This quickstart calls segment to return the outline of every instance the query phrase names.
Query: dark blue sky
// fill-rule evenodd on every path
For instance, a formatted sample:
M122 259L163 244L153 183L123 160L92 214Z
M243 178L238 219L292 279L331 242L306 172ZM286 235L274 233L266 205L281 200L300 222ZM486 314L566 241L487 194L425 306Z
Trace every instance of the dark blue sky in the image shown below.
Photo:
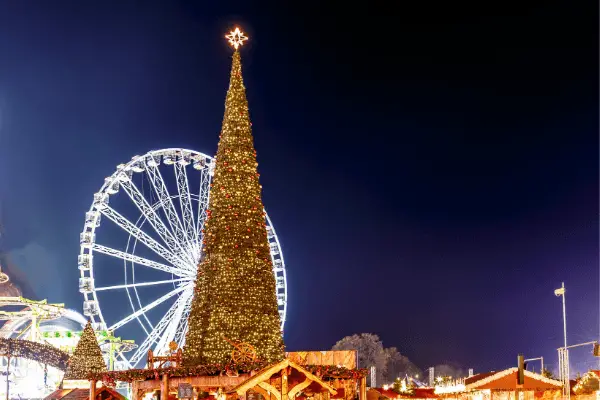
M464 8L458 4L412 6L399 9L309 9L305 5L235 4L229 9L207 9L191 2L14 2L0 4L0 198L5 234L3 246L21 256L18 263L36 294L80 309L82 300L77 290L79 237L92 197L115 166L151 149L183 146L214 155L221 123L231 53L222 36L233 24L241 24L252 39L243 51L244 75L249 98L265 204L279 234L286 257L290 301L286 340L289 349L327 349L346 334L373 332L424 368L450 360L479 371L513 366L518 352L556 364L556 349L562 343L561 307L552 290L566 281L570 342L599 338L598 191L597 10L569 2L550 1L493 9ZM571 356L582 366L591 361L587 349Z

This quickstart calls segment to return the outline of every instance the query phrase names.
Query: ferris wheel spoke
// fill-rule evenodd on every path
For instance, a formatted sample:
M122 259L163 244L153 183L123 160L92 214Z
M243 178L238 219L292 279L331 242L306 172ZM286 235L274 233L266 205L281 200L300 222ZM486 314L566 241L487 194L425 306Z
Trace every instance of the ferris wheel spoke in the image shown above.
M130 284L118 285L114 286L96 287L94 288L97 293L99 291L114 290L132 288L147 286L159 285L162 284L175 283L187 281L191 281L191 276L186 278L175 279L169 280L156 281L150 282L145 282Z
M133 369L133 366L129 360L127 359L122 351L118 352L118 357L120 357L122 361L126 364L126 369Z
M208 205L209 201L210 181L210 173L207 167L201 170L200 185L198 207L197 230L196 234L200 243L200 241L203 235L201 234L203 228L206 217L206 212Z
M192 266L195 262L186 251L169 230L154 208L150 205L135 184L130 179L126 179L121 182L121 186L125 191L136 206L148 221L164 242L173 254L179 254L187 256L187 261L191 262Z
M169 309L142 343L137 349L133 355L130 359L131 364L135 365L146 355L148 350L157 342L159 337L162 337L164 332L168 325L172 320L176 310L180 308L182 303L181 296Z
M187 332L188 326L188 318L191 310L191 306L193 295L188 298L183 311L180 321L182 322L178 325L174 340L182 348L185 343L185 337Z
M174 314L167 328L161 338L155 349L157 353L167 348L168 344L174 340L177 332L177 328L183 323L182 317L185 310L187 306L193 295L193 286L190 285L190 289L181 294L178 300L181 300L181 305L177 309Z
M114 331L119 328L141 315L152 309L165 301L186 289L187 288L186 284L173 290L150 303L131 314L119 321L114 324L107 329L110 331Z
M167 217L168 222L177 240L181 243L187 243L187 238L171 197L169 194L167 187L158 168L150 165L146 164L146 169L152 185L159 198L160 203L163 205L163 209ZM186 249L186 253L194 260L194 255L191 248Z
M184 229L188 244L194 249L198 247L198 238L193 213L192 202L189 188L189 184L185 165L180 163L175 163L175 173L177 182L180 204L182 211Z
M92 250L127 261L133 262L138 265L142 265L159 270L178 276L187 276L188 274L187 270L182 270L181 268L170 266L163 264L141 257L137 256L118 250L113 249L105 246L94 243L92 247Z
M188 264L183 260L169 251L134 224L120 214L115 210L109 206L105 206L99 210L104 215L127 232L143 243L150 249L170 263L174 265L185 266Z

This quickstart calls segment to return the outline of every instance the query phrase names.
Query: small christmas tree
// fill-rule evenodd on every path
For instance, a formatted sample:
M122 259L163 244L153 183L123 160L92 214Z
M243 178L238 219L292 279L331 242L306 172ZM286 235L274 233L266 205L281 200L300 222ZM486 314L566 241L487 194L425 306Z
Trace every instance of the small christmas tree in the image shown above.
M69 364L64 376L64 380L80 380L87 379L88 373L106 371L106 365L104 360L93 329L90 320L84 329L77 345L72 355L69 360Z
M412 380L408 380L408 378L403 379L397 378L394 383L393 386L392 390L397 393L402 394L409 395L409 396L414 394L414 384Z
M542 371L542 375L547 378L551 379L555 379L556 381L556 378L551 371L545 368Z

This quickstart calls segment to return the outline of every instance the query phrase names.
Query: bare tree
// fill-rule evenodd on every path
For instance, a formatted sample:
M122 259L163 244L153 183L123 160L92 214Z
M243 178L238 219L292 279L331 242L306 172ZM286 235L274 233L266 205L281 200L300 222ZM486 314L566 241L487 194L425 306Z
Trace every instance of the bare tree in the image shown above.
M388 355L387 368L384 380L388 383L394 382L395 378L407 376L422 379L422 371L404 355L400 354L396 347L392 347L384 349Z
M465 370L458 366L447 363L446 364L442 364L434 366L435 377L449 377L454 379L459 378L465 377L469 374Z
M333 346L332 350L357 350L358 354L358 368L369 368L372 366L376 366L376 376L378 384L384 380L387 369L387 363L389 358L389 354L385 350L381 341L377 335L368 333L364 333L345 337L339 341ZM370 380L370 374L367 379Z
M376 367L376 377L377 385L390 384L398 377L407 375L414 377L421 374L421 370L405 356L401 355L397 348L393 347L385 349L378 335L367 333L363 333L345 337L339 341L333 346L333 350L358 350L358 368L365 368ZM367 381L370 383L370 374Z

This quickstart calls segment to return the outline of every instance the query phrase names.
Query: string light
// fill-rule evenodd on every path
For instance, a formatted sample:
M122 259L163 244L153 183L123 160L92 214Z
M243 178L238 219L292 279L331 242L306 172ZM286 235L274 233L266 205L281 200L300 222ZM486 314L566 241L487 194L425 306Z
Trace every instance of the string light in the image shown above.
M27 340L4 338L0 338L0 355L5 357L26 358L38 362L42 364L49 365L63 371L67 368L69 358L68 354L50 345Z
M89 374L93 372L102 372L106 371L106 365L104 360L94 331L89 320L84 329L71 358L69 360L68 366L64 376L64 380L77 380L86 379Z
M255 347L259 360L270 363L284 359L284 348L276 295L276 286L267 235L264 208L261 197L261 189L249 116L248 104L242 77L241 60L238 47L247 39L237 27L227 37L234 48L232 67L217 155L208 210L204 229L203 256L198 271L193 302L188 322L189 327L184 348L184 365L189 366L205 364L225 364L230 361L233 348L224 337L236 342L247 343Z
M260 362L258 363L245 363L232 365L212 364L189 367L161 368L152 370L148 369L137 369L101 372L92 372L87 375L87 379L105 382L130 382L151 379L160 376L166 375L170 378L177 377L200 376L215 376L220 375L227 367L240 373L246 373L263 369L268 364ZM358 380L367 375L367 369L352 369L336 366L310 365L303 365L302 367L326 381L330 381L338 379L343 380Z
M392 386L392 390L398 394L413 395L415 387L413 382L411 381L407 383L407 379L403 379L397 378L394 382Z
M600 390L600 377L597 371L592 370L583 375L581 379L577 382L573 389L576 395L584 394L588 394Z

